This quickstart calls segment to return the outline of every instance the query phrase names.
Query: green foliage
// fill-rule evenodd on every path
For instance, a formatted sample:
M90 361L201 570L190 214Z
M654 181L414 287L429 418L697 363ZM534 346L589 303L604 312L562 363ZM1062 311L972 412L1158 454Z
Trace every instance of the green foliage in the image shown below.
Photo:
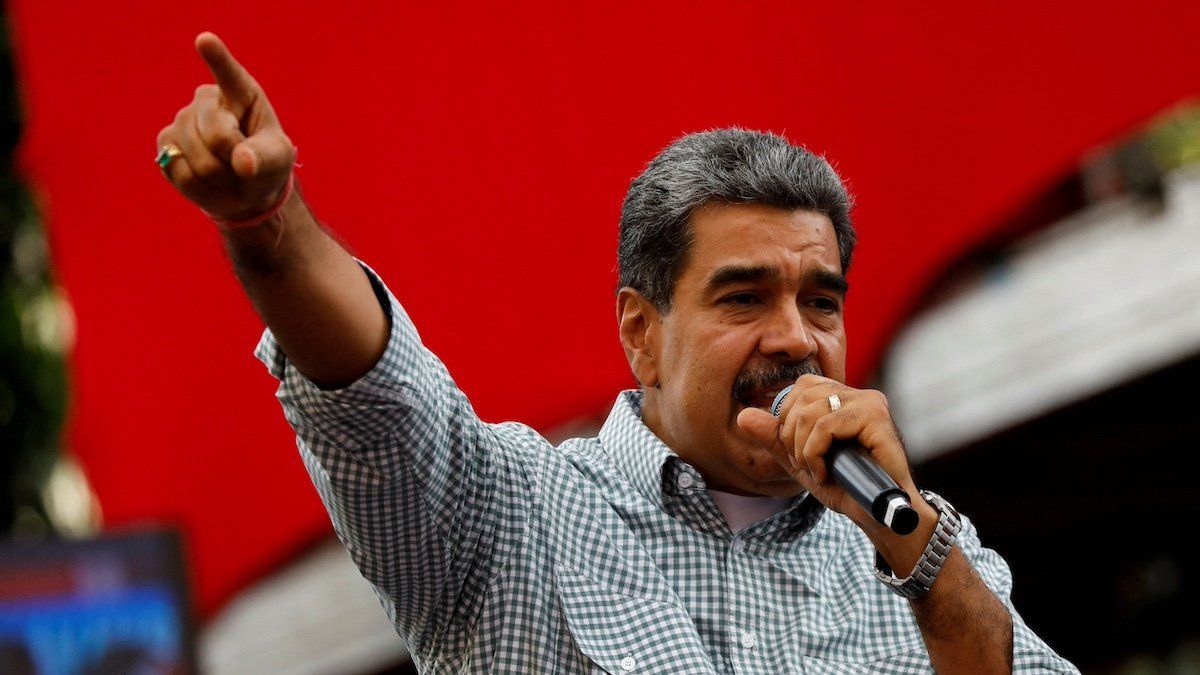
M1166 172L1188 164L1200 162L1200 101L1192 100L1173 109L1150 125L1145 134L1145 141L1161 170Z
M21 129L18 101L6 22L0 15L0 535L16 535L43 532L53 529L43 504L42 489L57 458L66 403L66 376L64 359L66 315L64 304L52 285L45 240L32 197L15 172L13 160Z

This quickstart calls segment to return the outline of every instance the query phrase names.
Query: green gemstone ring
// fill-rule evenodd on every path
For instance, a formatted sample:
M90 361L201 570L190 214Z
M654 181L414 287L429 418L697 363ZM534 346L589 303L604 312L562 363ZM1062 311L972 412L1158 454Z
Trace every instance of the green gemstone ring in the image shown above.
M161 169L165 171L172 160L183 155L182 149L174 145L164 145L155 157L155 162Z

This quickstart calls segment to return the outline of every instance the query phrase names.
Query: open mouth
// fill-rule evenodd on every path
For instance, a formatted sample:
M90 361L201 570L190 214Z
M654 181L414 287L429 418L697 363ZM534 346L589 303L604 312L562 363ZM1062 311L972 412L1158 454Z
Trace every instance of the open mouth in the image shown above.
M741 392L734 392L733 399L739 406L736 412L740 412L742 408L752 407L766 410L770 410L771 406L779 392L784 388L793 383L792 381L772 383L766 386L754 387Z

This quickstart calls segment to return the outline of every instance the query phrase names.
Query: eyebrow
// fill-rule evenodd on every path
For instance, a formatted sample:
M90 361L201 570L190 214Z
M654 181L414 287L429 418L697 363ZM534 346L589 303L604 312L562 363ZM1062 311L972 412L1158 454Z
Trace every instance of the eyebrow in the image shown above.
M766 265L752 266L740 266L734 265L720 267L711 274L705 286L709 289L714 289L734 284L767 281L777 281L781 276L778 269Z
M765 265L751 266L730 265L718 268L710 276L705 287L710 291L726 286L741 283L772 282L779 281L783 276L777 268ZM849 284L843 274L824 269L816 269L809 272L804 279L806 284L844 295L848 292Z
M806 281L810 284L826 290L844 295L846 295L849 289L849 285L846 278L843 274L823 269L817 269L808 273Z

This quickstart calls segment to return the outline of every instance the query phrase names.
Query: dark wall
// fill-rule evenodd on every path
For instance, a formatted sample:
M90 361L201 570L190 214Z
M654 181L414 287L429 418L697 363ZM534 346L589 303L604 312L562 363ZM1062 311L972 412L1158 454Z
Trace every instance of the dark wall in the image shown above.
M943 494L976 522L984 544L1000 552L1011 564L1015 579L1014 601L1028 623L1064 656L1070 658L1086 672L1114 672L1135 658L1165 670L1185 662L1195 667L1200 641L1200 619L1193 610L1200 598L1200 562L1191 549L1200 512L1200 492L1191 481L1200 443L1200 415L1194 390L1200 379L1200 356L920 466L916 471L918 483Z

